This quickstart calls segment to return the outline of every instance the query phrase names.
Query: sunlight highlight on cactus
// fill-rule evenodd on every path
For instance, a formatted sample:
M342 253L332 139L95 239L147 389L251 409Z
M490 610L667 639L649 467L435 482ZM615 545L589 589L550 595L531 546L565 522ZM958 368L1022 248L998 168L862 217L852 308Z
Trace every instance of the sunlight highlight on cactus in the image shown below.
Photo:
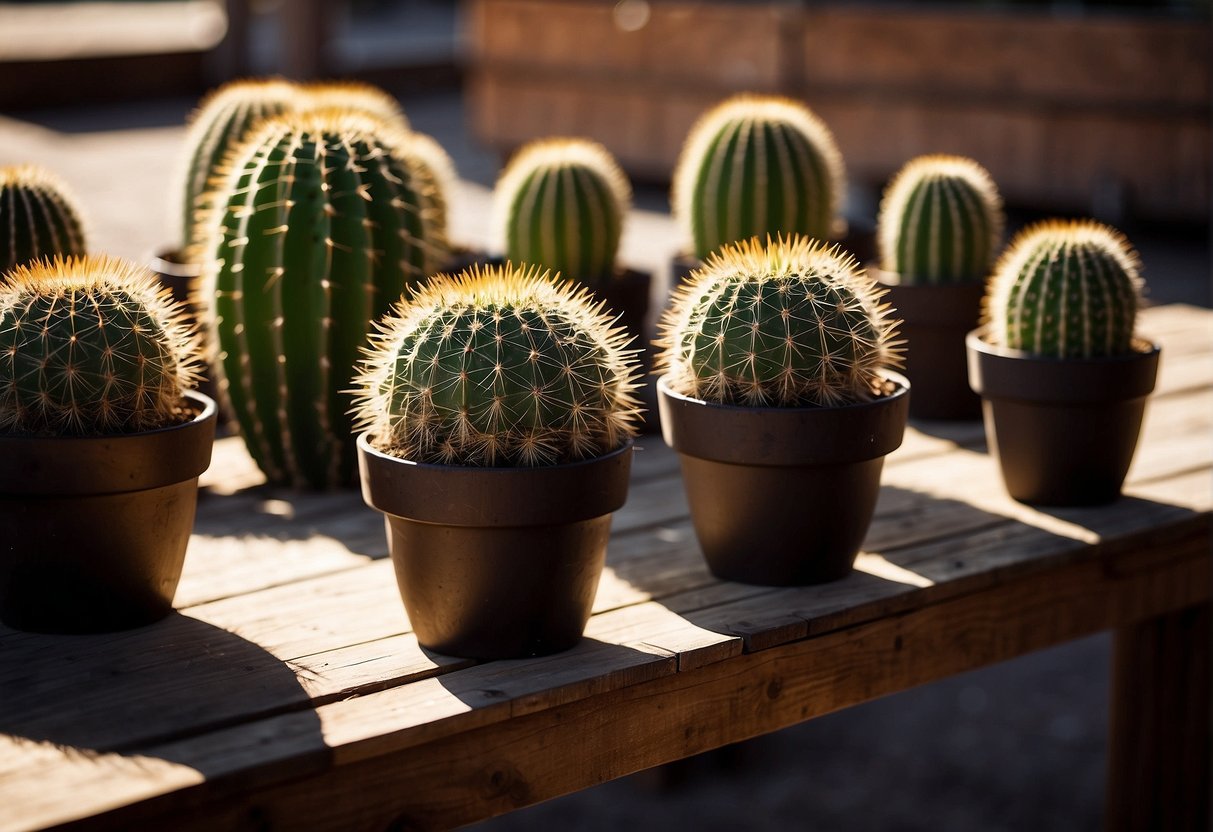
M75 199L61 180L45 169L32 165L0 167L0 274L19 265L55 255L77 256L86 254L86 240L80 213Z

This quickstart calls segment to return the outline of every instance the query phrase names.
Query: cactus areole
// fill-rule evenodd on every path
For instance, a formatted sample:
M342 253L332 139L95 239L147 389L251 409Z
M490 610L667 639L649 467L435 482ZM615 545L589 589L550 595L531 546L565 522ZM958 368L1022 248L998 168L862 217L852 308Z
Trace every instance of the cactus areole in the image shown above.
M86 254L86 241L80 212L65 185L50 172L32 165L0 167L0 273L36 260L56 256L80 256Z
M821 240L832 238L845 186L845 172L842 157L827 126L805 106L793 100L768 96L743 95L729 99L702 116L688 135L674 174L672 201L676 216L690 238L694 255L702 260L724 245L757 237L798 234Z
M373 320L383 315L407 286L422 279L437 254L445 251L444 235L423 192L426 181L407 156L407 135L359 113L325 110L270 119L231 158L204 228L205 253L200 305L205 306L221 388L253 458L271 482L318 489L353 484L355 463L349 391L355 367Z

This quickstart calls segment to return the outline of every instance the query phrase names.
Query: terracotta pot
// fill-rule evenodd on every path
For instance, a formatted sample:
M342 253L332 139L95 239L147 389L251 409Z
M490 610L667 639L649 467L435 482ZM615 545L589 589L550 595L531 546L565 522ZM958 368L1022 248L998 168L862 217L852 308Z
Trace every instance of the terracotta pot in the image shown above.
M1137 351L1126 355L1087 359L1061 359L1035 356L1021 351L993 346L986 341L984 328L970 332L967 341L970 386L981 396L988 446L999 462L1006 489L1015 500L1042 505L1098 505L1117 499L1136 447L1147 398L1154 388L1160 353L1158 345L1139 341Z
M544 655L567 649L579 642L590 613L604 561L612 513L625 503L633 444L599 458L565 465L530 468L484 468L422 464L391 457L372 448L365 433L357 439L363 495L368 505L384 513L390 551L404 605L421 646L448 655L487 659Z
M210 464L217 410L212 399L197 393L186 394L199 412L189 423L142 433L96 437L0 437L0 541L0 619L13 628L42 632L75 633L109 631L148 624L170 613L194 521L198 478Z
M760 585L801 585L832 581L849 575L869 526L877 500L884 457L901 445L908 412L909 384L900 374L885 374L897 387L893 394L868 403L837 407L769 408L717 405L671 392L664 377L657 383L665 441L678 452L696 534L711 571L721 578Z
M888 292L884 299L891 305L902 322L898 332L906 342L904 374L910 379L914 392L910 405L911 418L934 420L975 420L981 418L981 400L969 387L965 344L966 334L978 325L985 282L947 285L900 285L897 275L870 267L867 272L879 281Z

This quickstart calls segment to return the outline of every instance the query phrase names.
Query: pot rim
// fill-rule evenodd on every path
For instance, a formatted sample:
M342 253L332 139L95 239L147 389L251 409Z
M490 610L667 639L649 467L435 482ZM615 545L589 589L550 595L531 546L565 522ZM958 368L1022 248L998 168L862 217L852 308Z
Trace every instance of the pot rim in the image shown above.
M879 375L897 386L893 393L871 401L835 406L803 407L753 407L709 402L673 391L668 384L668 374L660 376L657 385L663 432L666 442L679 453L732 464L771 466L799 466L840 464L884 457L901 445L908 413L910 382L903 374L884 369ZM720 439L727 436L732 442L726 445Z
M147 259L149 267L156 273L174 278L196 278L201 276L204 267L199 263L190 263L182 260L183 252L179 247L165 246L153 251Z
M372 447L370 431L356 437L363 498L370 507L389 515L425 523L464 526L529 526L579 522L612 513L626 501L634 439L629 438L623 446L597 457L556 465L528 467L487 467L433 464L398 458Z
M0 467L0 494L11 498L21 496L122 493L162 487L198 477L209 467L218 405L210 396L188 389L182 396L200 408L194 417L186 422L141 432L92 436L33 436L0 434L0 454L4 455L7 464Z

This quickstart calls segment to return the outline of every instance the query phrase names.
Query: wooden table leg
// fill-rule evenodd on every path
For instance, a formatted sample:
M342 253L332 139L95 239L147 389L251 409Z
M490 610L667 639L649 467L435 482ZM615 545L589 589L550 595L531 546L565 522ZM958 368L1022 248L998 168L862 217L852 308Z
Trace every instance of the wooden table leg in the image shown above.
M1165 830L1172 832L1204 832L1209 829L1211 789L1210 662L1212 621L1209 603L1119 629L1116 634L1112 680L1112 704L1106 827L1112 831Z

